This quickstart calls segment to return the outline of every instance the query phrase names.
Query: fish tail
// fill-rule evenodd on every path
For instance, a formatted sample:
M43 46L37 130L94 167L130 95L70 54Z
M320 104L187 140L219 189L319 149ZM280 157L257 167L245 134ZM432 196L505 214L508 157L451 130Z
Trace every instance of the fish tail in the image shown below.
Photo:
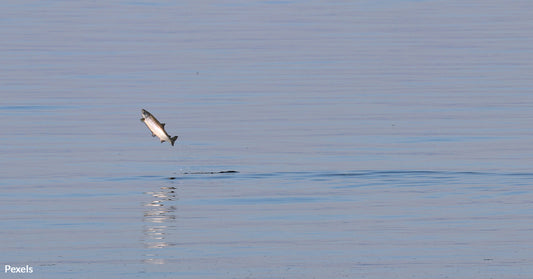
M178 136L173 136L175 137L170 138L171 142L171 145L174 146L174 142L177 140Z

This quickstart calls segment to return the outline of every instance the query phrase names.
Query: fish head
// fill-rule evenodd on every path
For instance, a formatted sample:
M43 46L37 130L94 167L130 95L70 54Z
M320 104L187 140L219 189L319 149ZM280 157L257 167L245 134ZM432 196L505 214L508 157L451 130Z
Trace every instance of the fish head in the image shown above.
M151 114L147 111L144 109L142 109L142 117L145 118L149 117Z

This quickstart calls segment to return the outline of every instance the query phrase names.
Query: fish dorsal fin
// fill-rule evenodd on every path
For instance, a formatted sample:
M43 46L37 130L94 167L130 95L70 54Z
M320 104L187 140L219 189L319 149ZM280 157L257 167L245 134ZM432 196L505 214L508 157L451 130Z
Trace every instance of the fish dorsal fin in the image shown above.
M161 127L164 128L165 124L166 123L161 123Z

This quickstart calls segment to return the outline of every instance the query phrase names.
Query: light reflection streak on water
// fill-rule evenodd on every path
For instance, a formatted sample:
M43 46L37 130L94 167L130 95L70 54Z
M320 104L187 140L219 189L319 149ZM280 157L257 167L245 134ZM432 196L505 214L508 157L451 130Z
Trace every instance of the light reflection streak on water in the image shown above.
M173 245L167 241L167 235L171 233L176 228L173 224L176 220L176 207L173 203L176 199L175 187L170 186L168 187L161 187L159 191L147 192L145 193L150 196L150 201L144 204L143 224L143 233L142 240L146 253L143 262L156 265L165 264L166 262L156 250L166 248Z

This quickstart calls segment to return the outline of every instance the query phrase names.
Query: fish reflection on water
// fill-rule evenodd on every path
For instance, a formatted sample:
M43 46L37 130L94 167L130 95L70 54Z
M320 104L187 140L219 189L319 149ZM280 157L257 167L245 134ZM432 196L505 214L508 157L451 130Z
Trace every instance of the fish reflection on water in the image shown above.
M176 212L177 208L171 203L176 200L175 187L161 187L161 191L151 192L146 192L150 197L151 201L143 205L146 207L143 217L143 236L144 248L151 251L150 253L146 253L144 262L152 264L164 264L165 260L158 257L158 254L150 250L155 249L160 249L174 245L167 241L166 236L176 227L172 224L176 221Z

